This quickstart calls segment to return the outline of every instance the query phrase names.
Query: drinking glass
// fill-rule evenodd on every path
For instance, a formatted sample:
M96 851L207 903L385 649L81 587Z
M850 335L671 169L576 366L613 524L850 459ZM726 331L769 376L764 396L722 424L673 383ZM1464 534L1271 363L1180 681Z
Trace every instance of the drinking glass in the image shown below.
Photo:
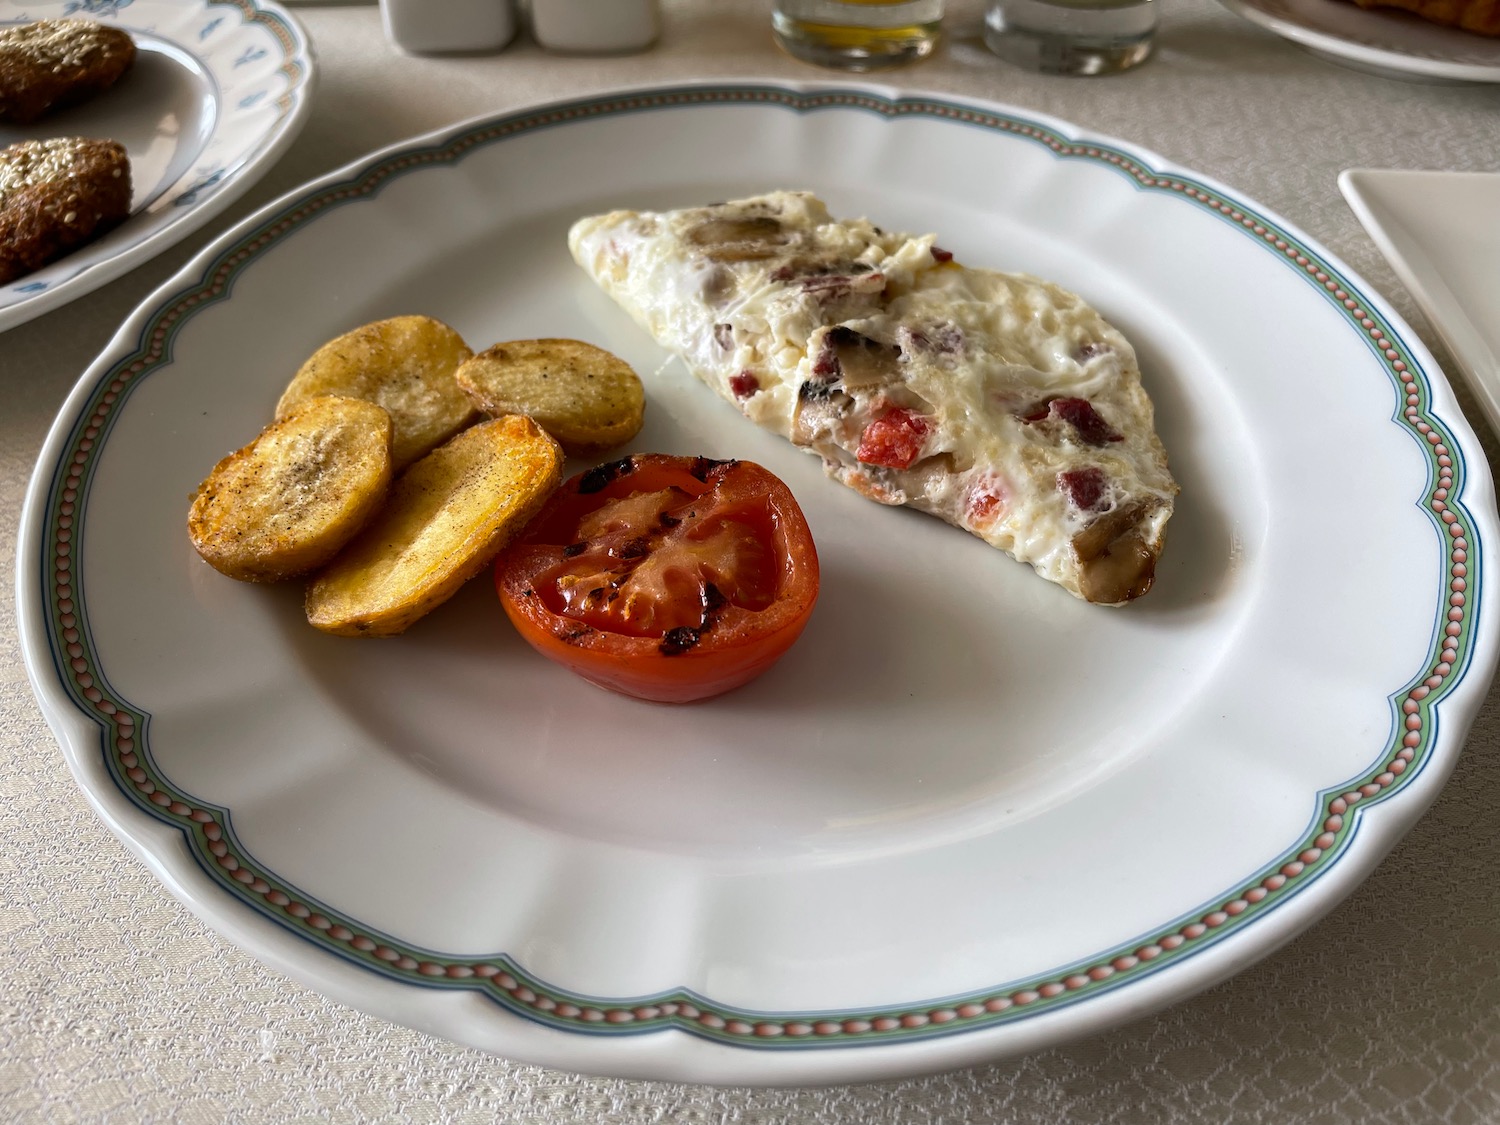
M773 0L773 30L778 43L793 56L818 65L854 71L870 70L905 63L928 56L937 45L944 0Z
M1077 75L1102 75L1124 71L1146 60L1152 51L1157 23L1157 5L1151 0L988 0L984 37L989 48L998 56L1029 69L1046 73Z

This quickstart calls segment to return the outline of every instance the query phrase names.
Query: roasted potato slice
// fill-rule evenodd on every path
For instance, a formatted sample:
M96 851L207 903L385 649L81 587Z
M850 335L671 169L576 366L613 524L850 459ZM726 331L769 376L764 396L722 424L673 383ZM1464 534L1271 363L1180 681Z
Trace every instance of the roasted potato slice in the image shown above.
M472 426L410 467L394 484L383 512L309 585L305 606L309 623L326 632L352 636L381 636L398 634L453 595L468 579L485 567L538 510L559 484L564 455L556 442L529 418L513 415Z
M456 381L477 407L488 415L524 414L533 418L573 456L587 456L628 441L642 428L645 400L641 380L625 361L604 350L582 341L563 339L536 339L497 344L460 365Z
M222 459L194 494L188 519L189 534L196 550L211 566L230 577L246 581L279 581L307 573L329 562L382 505L392 476L391 454L392 426L388 412L373 403L348 397L320 396L300 404L267 428L252 443Z
M323 345L302 365L277 404L277 417L282 417L295 405L315 395L339 394L376 402L390 413L394 427L393 460L397 473L474 421L478 414L454 380L455 370L473 354L455 329L426 316L402 316L366 324Z

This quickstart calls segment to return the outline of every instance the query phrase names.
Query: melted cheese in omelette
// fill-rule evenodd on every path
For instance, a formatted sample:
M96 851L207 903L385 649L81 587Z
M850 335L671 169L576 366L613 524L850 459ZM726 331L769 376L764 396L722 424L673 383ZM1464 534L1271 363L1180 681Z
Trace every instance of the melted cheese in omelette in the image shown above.
M1031 277L960 266L924 236L885 232L863 220L837 220L810 194L780 192L735 202L665 213L616 212L579 221L570 232L570 247L578 263L659 342L750 418L822 457L830 475L881 503L911 505L974 533L1087 601L1119 605L1149 590L1176 492L1130 344L1075 294Z

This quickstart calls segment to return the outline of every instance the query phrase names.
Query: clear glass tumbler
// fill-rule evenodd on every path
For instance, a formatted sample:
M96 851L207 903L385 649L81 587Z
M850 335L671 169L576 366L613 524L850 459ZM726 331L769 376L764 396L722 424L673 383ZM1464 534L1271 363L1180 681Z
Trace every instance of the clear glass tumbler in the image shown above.
M1153 48L1157 22L1157 5L1151 0L988 0L984 35L987 46L998 56L1030 70L1066 75L1104 75L1129 69L1148 59Z
M937 45L944 0L774 0L773 30L778 43L793 56L818 65L854 71L871 70L913 61L928 56Z

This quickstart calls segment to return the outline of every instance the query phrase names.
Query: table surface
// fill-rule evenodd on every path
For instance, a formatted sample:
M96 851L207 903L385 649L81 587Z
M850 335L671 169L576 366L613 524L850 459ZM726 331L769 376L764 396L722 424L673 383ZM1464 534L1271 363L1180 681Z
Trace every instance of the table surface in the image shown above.
M94 815L74 783L30 693L17 638L13 603L0 606L0 930L0 1122L255 1122L818 1123L1150 1122L1403 1123L1500 1122L1500 828L1487 794L1500 785L1500 696L1491 692L1445 794L1372 877L1323 921L1270 959L1192 1000L1108 1034L1026 1058L916 1081L820 1090L741 1090L585 1078L512 1063L359 1014L285 980L212 932L167 896ZM986 97L1125 139L1229 184L1305 229L1385 294L1452 373L1453 363L1339 195L1335 175L1348 166L1500 171L1500 86L1422 84L1369 75L1324 61L1204 0L1164 0L1158 55L1135 72L1101 80L1026 74L984 51L974 0L950 3L945 46L932 60L878 78L899 87ZM71 386L131 310L218 231L280 194L371 149L473 115L630 84L707 77L829 78L779 53L769 37L767 0L666 0L664 37L646 54L604 59L552 57L524 38L496 56L406 58L386 42L371 4L297 4L322 66L308 127L276 167L218 222L89 297L7 332L0 341L0 588L14 588L15 535L24 490L49 424ZM1496 443L1461 386L1458 392L1494 463Z

